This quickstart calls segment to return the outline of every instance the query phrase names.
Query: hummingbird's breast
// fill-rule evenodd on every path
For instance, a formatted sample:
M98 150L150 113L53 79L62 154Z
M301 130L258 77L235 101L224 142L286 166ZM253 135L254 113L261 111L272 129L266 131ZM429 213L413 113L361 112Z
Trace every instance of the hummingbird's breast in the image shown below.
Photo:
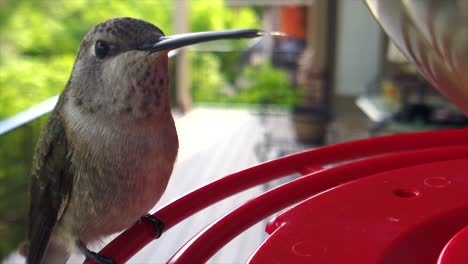
M70 221L73 228L72 232L77 234L82 241L91 241L122 230L129 227L152 208L160 198L166 187L170 177L177 154L178 144L176 129L170 111L163 116L159 116L156 125L133 126L129 124L122 124L95 119L83 122L78 119L74 125L71 119L68 128L67 137L71 141L69 153L74 173L74 183L70 203L64 217L64 221ZM74 222L74 219L81 219L81 222Z

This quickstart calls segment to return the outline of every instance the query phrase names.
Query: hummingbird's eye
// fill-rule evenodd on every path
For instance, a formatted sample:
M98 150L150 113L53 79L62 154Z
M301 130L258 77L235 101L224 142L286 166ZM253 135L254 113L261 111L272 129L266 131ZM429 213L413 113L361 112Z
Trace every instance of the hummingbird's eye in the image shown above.
M101 40L97 40L94 47L95 49L95 56L99 59L104 59L107 55L109 51L109 45L105 42Z

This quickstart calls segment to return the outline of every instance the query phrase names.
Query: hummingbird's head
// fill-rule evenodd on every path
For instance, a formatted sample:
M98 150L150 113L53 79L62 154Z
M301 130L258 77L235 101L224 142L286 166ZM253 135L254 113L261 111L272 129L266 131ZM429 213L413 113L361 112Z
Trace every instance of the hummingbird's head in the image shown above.
M82 114L98 114L108 119L118 116L121 121L124 115L132 119L146 119L157 113L169 111L168 88L168 51L188 45L219 39L240 38L250 38L264 35L263 31L251 29L212 31L167 36L157 27L145 21L132 18L114 18L99 24L86 35L81 44L71 76L67 93L67 102Z
M153 43L157 43L164 34L159 28L145 21L131 18L114 18L97 25L86 35L81 44L70 79L69 101L81 111L85 113L104 115L109 117L126 115L130 118L148 118L157 112L168 108L168 62L167 49L155 52L150 52L143 47Z

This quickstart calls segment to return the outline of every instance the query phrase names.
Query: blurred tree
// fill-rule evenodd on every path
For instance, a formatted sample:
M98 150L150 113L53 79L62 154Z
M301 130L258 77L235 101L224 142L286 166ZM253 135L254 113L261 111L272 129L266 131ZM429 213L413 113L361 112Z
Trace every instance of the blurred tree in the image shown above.
M195 101L211 101L213 95L205 99L199 92L205 94L209 93L205 89L211 90L219 95L222 88L228 83L233 83L236 77L239 73L238 61L242 51L246 47L247 40L231 40L227 41L221 41L216 44L203 44L207 47L211 46L224 47L224 52L220 52L209 54L200 53L196 55L197 58L193 58L192 63L192 68L194 72L192 83L193 95ZM224 29L247 28L260 28L260 21L253 8L247 7L232 9L225 6L222 1L202 0L200 1L192 0L192 3L197 2L191 5L191 31L220 30ZM203 67L208 67L201 70L213 74L222 74L218 77L211 77L211 82L204 83L199 77L196 77L196 71ZM220 89L217 91L212 90L212 85L215 85ZM203 62L207 62L213 60L219 61L216 63L211 63L203 64ZM212 83L213 79L218 79L218 83ZM217 98L222 101L224 98L218 96ZM216 54L215 58L212 54ZM212 57L210 58L202 58L204 57ZM202 86L206 84L206 88Z
M297 105L301 97L301 93L299 89L291 85L289 79L288 74L286 71L274 68L268 63L264 63L256 66L249 66L244 69L242 76L245 78L246 84L237 94L233 99L238 102L245 103L252 103L256 102L258 103L282 106L288 107L290 108Z
M27 0L18 1L12 0L1 1L0 24L0 120L60 92L68 79L77 49L82 38L91 27L98 23L111 17L129 16L144 19L157 25L168 34L172 34L172 24L173 4L171 0L149 1L102 1L80 0L67 1L45 0L41 1ZM248 27L258 27L259 23L255 13L252 8L243 8L231 9L225 6L222 0L191 0L190 5L190 15L191 31L204 31L209 30ZM214 74L219 74L217 78L232 82L237 74L236 63L240 53L238 51L245 45L245 41L231 41L223 43L235 52L224 52L216 56L216 60L220 63L218 68L208 68ZM211 67L203 64L207 59L193 60L194 77L198 69ZM203 89L204 83L194 79L194 88Z
M89 29L98 23L109 18L128 16L144 19L157 25L167 32L171 33L172 17L172 1L168 0L155 1L138 1L138 5L131 1L99 1L83 0L63 1L47 0L39 1L29 0L15 1L8 0L1 3L0 19L1 23L0 34L0 119L8 116L61 92L69 76L80 41Z

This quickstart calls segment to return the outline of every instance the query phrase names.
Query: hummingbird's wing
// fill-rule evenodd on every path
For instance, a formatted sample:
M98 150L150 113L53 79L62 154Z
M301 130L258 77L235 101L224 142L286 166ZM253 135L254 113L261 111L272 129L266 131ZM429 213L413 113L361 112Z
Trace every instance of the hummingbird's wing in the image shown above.
M70 171L70 162L67 157L68 147L68 143L65 134L63 122L59 112L63 100L60 99L58 104L53 111L41 133L40 139L36 148L35 154L32 165L29 216L29 229L28 233L29 241L29 250L27 258L27 264L40 263L46 249L53 229L55 225L60 219L68 203L71 192L73 179L73 175Z

